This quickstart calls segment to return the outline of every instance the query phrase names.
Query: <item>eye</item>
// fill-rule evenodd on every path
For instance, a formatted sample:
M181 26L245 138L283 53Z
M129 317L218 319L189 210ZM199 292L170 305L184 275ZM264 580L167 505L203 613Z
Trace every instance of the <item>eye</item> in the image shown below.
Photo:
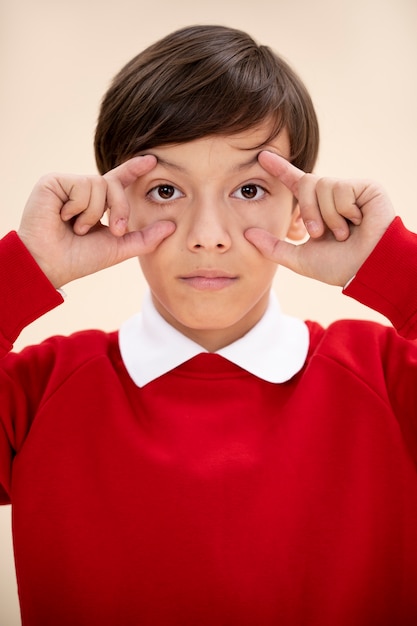
M151 189L147 194L150 199L155 202L162 203L175 200L183 196L182 192L172 185L166 184L161 184Z
M243 185L233 192L232 196L238 199L245 200L258 200L264 197L266 193L265 189L259 185L253 183L251 184L247 184Z

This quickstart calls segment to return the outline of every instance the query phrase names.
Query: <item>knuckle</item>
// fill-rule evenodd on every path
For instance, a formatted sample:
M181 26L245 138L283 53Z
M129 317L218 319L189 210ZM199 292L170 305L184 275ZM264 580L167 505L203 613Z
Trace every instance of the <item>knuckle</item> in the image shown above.
M101 176L97 175L91 178L91 184L97 192L102 193L106 193L108 186L108 184L105 178Z
M338 192L346 190L350 186L348 182L344 180L342 180L338 179L334 181L334 190Z
M62 180L63 182L63 175L56 172L51 172L41 176L34 187L42 190L42 189L56 193L57 190L61 190L63 187Z
M317 181L316 187L318 193L321 193L333 187L337 184L338 180L337 182L334 178L328 177L320 177Z
M301 213L304 220L308 219L315 215L318 211L318 207L316 203L314 201L310 200L305 200L307 201L303 202L300 208Z
M52 172L51 172L41 176L38 181L38 185L41 186L48 186L59 177L58 173Z

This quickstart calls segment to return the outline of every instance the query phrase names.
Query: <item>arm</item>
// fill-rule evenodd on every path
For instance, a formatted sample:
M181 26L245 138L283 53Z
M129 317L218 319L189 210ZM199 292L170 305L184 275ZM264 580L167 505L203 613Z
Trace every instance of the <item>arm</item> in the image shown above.
M15 339L24 327L39 316L61 303L62 298L41 270L15 232L0 240L0 403L0 504L10 503L11 475L12 461L19 447L19 442L23 441L29 428L34 404L38 402L49 377L54 362L49 358L43 363L43 357L39 360L32 359L32 366L28 369L25 357L11 353L7 356ZM33 372L37 372L36 385L31 384L35 379Z
M247 229L245 237L268 258L302 275L345 288L344 293L371 307L389 318L399 332L410 338L417 337L417 300L414 296L417 277L416 256L417 236L409 232L404 228L400 219L396 218L390 201L382 187L372 181L360 180L342 180L318 177L301 171L280 156L267 152L262 152L259 157L262 166L291 190L298 202L297 210L310 236L302 245L296 245L278 239L266 231L258 228Z
M136 256L150 252L175 230L175 225L168 221L159 221L139 231L128 232L128 222L130 210L125 191L137 178L153 169L157 163L155 157L149 155L141 157L134 157L102 176L49 175L42 178L35 187L26 205L18 232L19 236L51 283L58 288L73 280L96 272ZM109 214L109 226L105 226L100 220L107 210Z
M13 342L26 325L62 302L62 298L56 289L72 280L95 272L132 257L150 252L174 231L176 225L167 221L158 221L139 231L127 232L129 209L124 190L140 176L154 167L156 159L150 156L131 159L103 177L97 176L89 177L66 175L50 175L41 179L34 189L26 205L18 233L11 233L0 241L0 503L9 502L12 459L24 441L55 367L55 343L50 341L16 354L11 352ZM100 219L109 210L109 226L102 225Z
M355 277L342 292L382 314L389 319L400 335L409 339L417 339L417 235L407 230L399 217L396 217L364 263L360 267Z
M0 309L1 313L0 320L0 359L9 352L23 328L42 315L62 303L63 299L59 293L53 286L37 264L16 233L12 232L0 241Z
M255 228L248 229L245 234L246 238L268 258L296 272L323 282L343 287L355 274L381 238L395 217L394 210L389 199L383 189L376 183L364 180L344 180L329 178L323 178L310 174L306 174L278 155L262 151L259 156L260 163L266 171L276 177L292 192L298 203L296 208L308 231L309 239L301 245L294 245L286 241L278 240L269 233L261 229Z
M342 181L306 175L277 155L264 152L258 158L266 170L279 178L293 193L298 201L298 209L310 236L306 243L296 246L287 241L280 241L267 231L257 228L249 229L244 235L266 257L303 275L344 288L343 292L386 316L395 328L385 328L379 325L368 325L366 334L354 337L354 352L357 364L362 364L363 380L371 380L371 388L390 404L413 459L417 459L417 429L415 417L417 408L416 386L417 344L417 235L409 232L395 215L388 197L380 186L368 181ZM336 343L343 344L343 335L337 334ZM340 325L332 325L333 331L339 333Z
M91 274L132 257L150 252L174 231L175 225L169 221L158 221L139 231L127 232L127 224L130 211L125 192L126 188L155 166L157 160L151 156L132 158L103 176L48 175L42 178L32 191L25 208L17 235L11 234L3 240L0 250L0 356L9 350L24 326L62 302L62 297L54 290L73 280ZM100 221L105 211L109 211L109 227Z

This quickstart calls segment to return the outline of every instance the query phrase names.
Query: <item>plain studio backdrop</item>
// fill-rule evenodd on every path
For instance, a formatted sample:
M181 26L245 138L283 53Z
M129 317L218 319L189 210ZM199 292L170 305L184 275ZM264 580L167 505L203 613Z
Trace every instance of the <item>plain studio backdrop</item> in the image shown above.
M96 173L92 144L99 103L114 74L141 49L174 29L195 23L215 23L241 28L282 54L303 78L315 102L321 128L321 150L316 172L328 176L375 178L383 183L408 228L417 232L416 192L417 98L417 4L415 0L215 0L199 2L188 0L120 0L111 3L104 0L0 0L0 74L1 78L0 121L0 163L2 175L0 214L1 234L17 228L26 199L38 177L49 171ZM91 327L112 330L139 308L145 284L135 259L67 286L67 303L26 329L16 344L16 350L50 335ZM336 289L297 276L282 268L278 271L275 287L285 312L327 323L343 316L387 321L344 296ZM0 514L0 626L20 625L10 529L10 507L2 507Z

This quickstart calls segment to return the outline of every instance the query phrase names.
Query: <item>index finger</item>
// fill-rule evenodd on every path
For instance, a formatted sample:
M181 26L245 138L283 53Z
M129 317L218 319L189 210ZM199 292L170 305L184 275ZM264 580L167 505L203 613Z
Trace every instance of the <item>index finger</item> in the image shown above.
M106 204L109 211L109 224L110 230L114 235L119 236L123 235L126 231L130 212L130 208L125 189L132 184L141 176L152 170L155 166L158 160L152 155L146 155L132 158L106 173L103 177L107 182Z
M279 179L292 193L298 200L298 188L300 180L305 176L305 172L296 167L283 157L275 153L264 150L258 156L259 164L268 172Z
M121 184L122 187L125 188L134 183L137 179L139 177L147 173L155 167L157 160L155 156L148 154L150 155L137 156L130 159L106 173L103 177L108 181L115 181Z

